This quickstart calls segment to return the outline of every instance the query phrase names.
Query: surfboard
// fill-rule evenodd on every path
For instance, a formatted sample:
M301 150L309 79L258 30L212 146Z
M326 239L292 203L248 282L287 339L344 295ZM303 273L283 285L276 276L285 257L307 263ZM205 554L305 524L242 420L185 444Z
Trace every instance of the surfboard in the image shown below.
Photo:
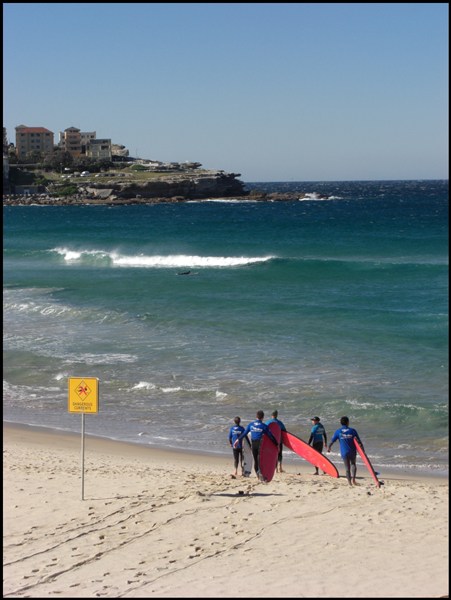
M243 455L242 475L245 477L249 477L251 475L253 463L253 458L251 446L250 442L247 436L245 436L242 441Z
M339 474L337 469L333 463L324 455L316 450L303 440L287 431L282 431L282 441L284 445L302 458L303 458L319 469L333 477L338 478Z
M378 488L381 486L381 482L379 481L376 473L366 453L363 449L361 445L359 443L356 438L354 438L354 442L358 452L364 463L371 475L374 480L376 485Z
M259 454L259 465L260 479L266 482L270 482L274 475L277 465L279 446L276 446L267 435L264 434L260 445ZM268 427L275 438L280 444L281 436L281 428L276 422L271 422Z

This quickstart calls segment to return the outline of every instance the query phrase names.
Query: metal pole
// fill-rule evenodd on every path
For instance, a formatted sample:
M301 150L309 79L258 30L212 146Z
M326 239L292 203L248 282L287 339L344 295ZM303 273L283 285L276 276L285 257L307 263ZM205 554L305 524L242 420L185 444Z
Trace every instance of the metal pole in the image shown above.
M81 416L82 418L81 424L82 422L81 431L81 499L84 500L84 423L85 425L84 420L85 415L83 412Z

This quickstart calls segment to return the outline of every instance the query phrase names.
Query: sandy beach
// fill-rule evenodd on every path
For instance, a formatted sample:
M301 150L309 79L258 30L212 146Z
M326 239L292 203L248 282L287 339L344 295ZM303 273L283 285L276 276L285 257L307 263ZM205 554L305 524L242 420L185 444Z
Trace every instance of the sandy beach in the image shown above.
M83 490L81 476L81 436L3 424L3 598L36 597L178 597L409 598L448 597L448 479L392 475L381 477L385 483L379 490L362 466L357 473L358 486L351 488L344 477L314 476L312 467L303 460L287 462L284 473L277 473L271 483L260 483L256 477L231 479L232 457L163 451L142 446L85 437ZM344 467L336 462L341 475Z

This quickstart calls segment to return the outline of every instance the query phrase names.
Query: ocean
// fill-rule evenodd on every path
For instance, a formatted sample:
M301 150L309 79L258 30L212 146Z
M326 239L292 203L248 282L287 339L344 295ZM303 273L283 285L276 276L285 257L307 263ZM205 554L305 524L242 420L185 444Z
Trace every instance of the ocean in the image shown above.
M68 412L68 379L74 377L99 378L99 413L85 415L85 434L159 447L231 455L227 432L238 414L245 426L261 408L268 419L275 408L288 430L307 441L313 415L319 415L330 439L344 414L357 430L376 469L383 477L385 469L436 475L448 474L448 181L386 181L245 183L248 190L300 193L300 200L271 202L226 199L125 206L4 206L3 421L81 432L81 415ZM338 443L329 456L343 475Z

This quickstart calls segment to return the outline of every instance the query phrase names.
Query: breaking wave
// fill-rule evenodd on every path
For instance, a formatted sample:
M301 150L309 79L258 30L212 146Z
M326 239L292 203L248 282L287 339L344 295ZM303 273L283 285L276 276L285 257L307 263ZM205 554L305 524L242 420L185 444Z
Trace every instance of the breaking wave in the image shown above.
M141 254L128 256L115 252L109 252L101 250L74 250L59 247L51 250L59 255L68 263L85 263L99 266L106 265L117 267L165 268L216 268L244 266L251 264L267 262L277 257L272 256L250 257L243 256L239 257L227 256L209 256L187 255L180 254L176 255L147 255Z

